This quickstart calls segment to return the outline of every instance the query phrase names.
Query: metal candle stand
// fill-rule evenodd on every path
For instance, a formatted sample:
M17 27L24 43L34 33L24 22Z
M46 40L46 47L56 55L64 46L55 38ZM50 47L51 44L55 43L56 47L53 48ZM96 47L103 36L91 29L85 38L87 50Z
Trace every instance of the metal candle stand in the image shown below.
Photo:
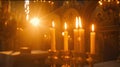
M56 67L56 66L60 61L58 58L58 51L53 51L49 50L48 53L49 54L47 60L47 62L45 63L50 64L51 67Z
M69 51L61 51L61 55L62 67L70 67L71 54L71 52Z
M86 53L88 54L73 51L58 51L60 52L56 51L49 51L49 54L47 60L47 64L50 64L51 67L56 67L56 65L59 65L61 67L84 67L84 65L88 63L88 66L90 67L94 67L95 59L95 54Z
M89 67L94 67L95 59L95 54L90 54L89 52L88 57L86 60L88 63Z
M73 63L72 63L74 67L80 67L78 66L83 67L84 67L86 61L85 60L87 56L86 54L78 52L74 52L73 50L72 55L73 55L72 60Z

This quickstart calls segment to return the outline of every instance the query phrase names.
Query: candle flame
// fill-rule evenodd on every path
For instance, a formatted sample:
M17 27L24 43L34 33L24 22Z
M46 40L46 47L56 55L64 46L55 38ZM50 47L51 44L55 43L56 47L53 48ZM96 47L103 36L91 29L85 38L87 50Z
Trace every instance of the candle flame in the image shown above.
M64 36L64 32L62 32L62 36Z
M92 24L92 31L94 31L94 24Z
M52 26L54 29L55 25L54 21L52 21L52 22Z
M78 28L78 17L76 17L76 28Z
M65 21L65 31L67 28L67 23Z
M39 26L40 22L39 18L35 17L31 19L30 22L33 26Z
M80 16L79 18L79 24L80 28L82 28L82 24Z

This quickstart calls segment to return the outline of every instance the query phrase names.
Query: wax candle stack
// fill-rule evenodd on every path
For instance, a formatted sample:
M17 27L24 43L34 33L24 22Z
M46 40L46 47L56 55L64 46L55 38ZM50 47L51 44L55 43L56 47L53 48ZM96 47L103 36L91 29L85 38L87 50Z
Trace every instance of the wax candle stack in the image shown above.
M76 52L85 53L85 38L84 36L85 32L84 34L85 31L82 27L81 18L80 17L76 17L76 28L72 31L74 31L74 51ZM55 25L54 20L52 23L52 27L50 28L51 34L51 51L56 51L56 44L55 31L55 27L54 29ZM95 35L96 33L94 31L94 26L92 23L92 32L90 32L90 54L95 54ZM64 27L65 25L64 36L64 51L68 51L68 36L67 25L65 22Z
M82 24L80 16L79 19L79 28L80 26L79 31L79 43L80 51L79 49L80 53L84 53L85 52L85 48L84 45L85 47L84 41L85 37L84 39L84 31L86 31L82 28Z
M55 31L55 27L54 29L55 25L54 21L52 21L52 27L50 28L51 36L51 51L56 51L56 44Z
M84 45L85 47L84 40L84 29L82 27L81 18L79 17L80 18L76 17L76 29L74 29L74 48L75 52L85 53L83 52L85 52L85 48Z
M64 37L64 51L68 51L68 35L67 28L67 24L65 22L65 26Z
M95 54L95 35L96 33L94 31L94 24L92 24L92 32L90 32L90 54Z
M79 35L78 30L78 22L79 24L78 19L76 16L76 25L75 23L76 27L74 30L74 51L77 52L79 51L79 47L77 46L79 46L78 39L78 33Z

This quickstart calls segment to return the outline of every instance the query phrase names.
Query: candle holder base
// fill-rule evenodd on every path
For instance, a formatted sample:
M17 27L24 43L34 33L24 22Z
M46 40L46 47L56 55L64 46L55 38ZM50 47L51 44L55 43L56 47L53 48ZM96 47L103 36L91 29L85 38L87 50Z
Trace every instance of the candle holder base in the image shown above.
M69 67L70 67L71 58L73 58L71 56L71 52L69 51L61 51L61 56L62 66Z
M86 59L87 63L88 61L89 67L94 67L94 63L96 62L95 57L97 55L88 53L88 58Z
M48 52L48 56L46 60L46 64L48 64L52 67L56 67L57 64L58 66L60 62L61 62L58 55L59 52L57 51L53 51L49 50Z
M86 63L85 58L86 60L87 56L85 53L75 52L77 51L72 51L72 63L74 67L80 67L78 66L83 67L84 67L85 63Z

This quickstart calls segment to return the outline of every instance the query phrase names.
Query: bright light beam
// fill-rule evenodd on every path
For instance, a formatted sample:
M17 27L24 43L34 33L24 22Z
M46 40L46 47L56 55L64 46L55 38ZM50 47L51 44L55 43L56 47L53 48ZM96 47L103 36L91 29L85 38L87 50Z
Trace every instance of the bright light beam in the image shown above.
M40 25L40 21L38 17L37 19L36 17L32 19L31 18L30 23L34 26L39 26Z
M29 0L25 0L25 4L24 5L26 16L26 20L29 20L29 11L30 13L29 6Z

